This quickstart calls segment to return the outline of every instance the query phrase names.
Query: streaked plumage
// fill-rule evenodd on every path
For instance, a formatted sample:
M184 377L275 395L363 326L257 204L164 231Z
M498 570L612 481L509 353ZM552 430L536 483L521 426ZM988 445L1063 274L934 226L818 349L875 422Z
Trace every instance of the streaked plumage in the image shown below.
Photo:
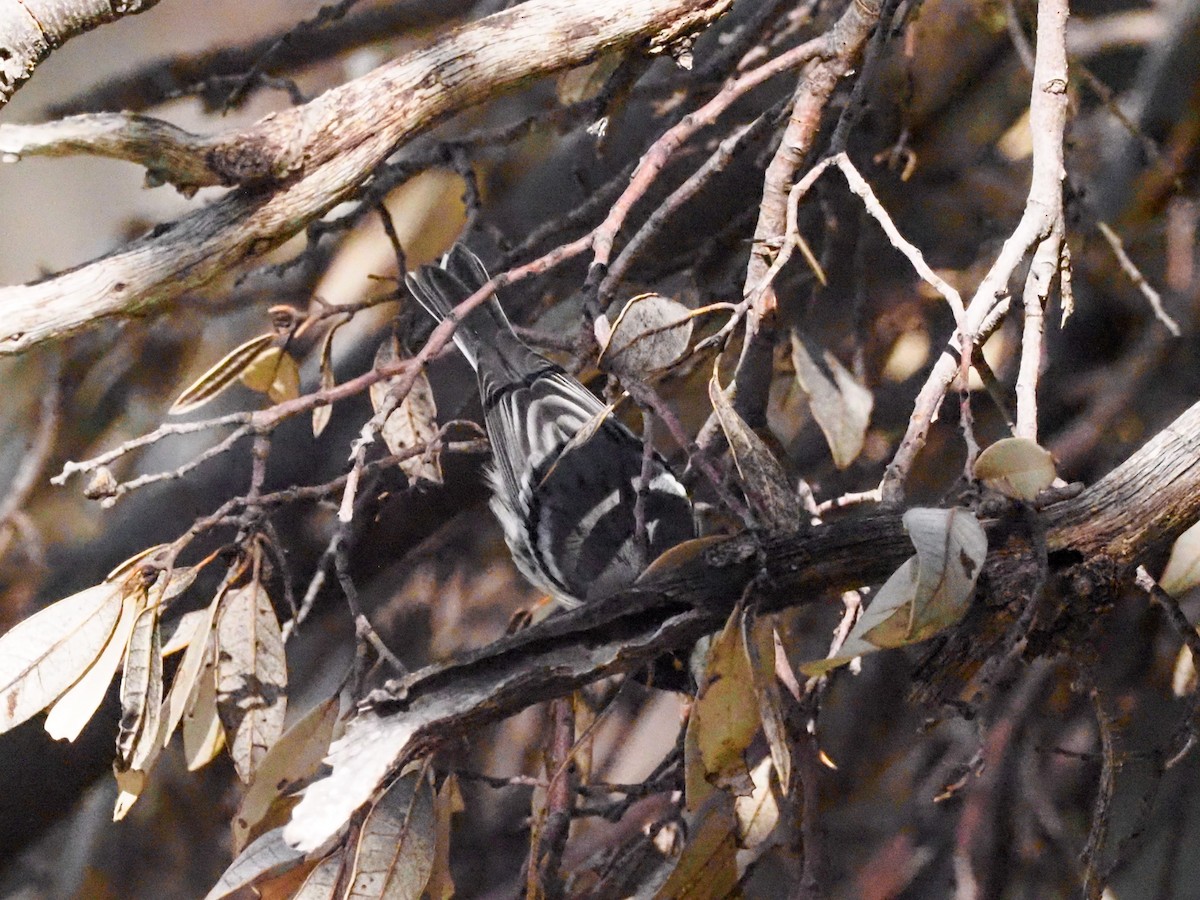
M649 552L639 550L635 529L635 505L642 467L643 443L616 419L608 415L588 440L569 446L573 438L605 412L604 404L562 368L529 348L515 335L495 296L466 315L457 325L454 340L476 371L495 462L488 474L493 492L492 508L500 522L517 567L530 582L568 605L607 594L630 584L654 557L694 535L692 508L683 487L655 453L645 507ZM463 246L455 245L437 266L424 266L407 280L414 297L439 321L488 280L481 262Z

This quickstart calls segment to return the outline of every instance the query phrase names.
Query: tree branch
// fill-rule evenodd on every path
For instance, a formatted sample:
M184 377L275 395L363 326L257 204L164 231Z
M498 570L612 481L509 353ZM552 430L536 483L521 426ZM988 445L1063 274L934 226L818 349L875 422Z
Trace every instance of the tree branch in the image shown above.
M427 667L369 696L369 711L357 719L331 753L333 775L309 789L294 818L288 838L303 847L320 845L374 790L387 772L474 728L615 673L636 670L669 649L681 649L720 627L751 581L757 581L756 603L765 614L885 579L914 552L897 511L886 511L837 521L787 536L757 539L749 534L709 541L685 559L623 592L563 613L448 663ZM1133 578L1133 563L1146 553L1172 540L1200 516L1200 406L1198 402L1098 484L1041 512L1055 576L1066 576L1076 567L1107 566ZM999 597L1022 593L1022 572L1006 542L994 540L980 582ZM1100 597L1077 593L1066 599L1089 622ZM986 616L995 601L976 600L975 608ZM988 533L995 539L1006 523L991 522ZM959 631L979 629L978 621L958 625Z
M245 185L212 204L156 229L107 256L39 283L0 289L0 353L12 353L92 327L104 319L145 314L251 258L273 249L358 189L375 167L394 149L455 112L538 77L581 64L608 50L638 45L653 53L669 50L677 40L719 18L732 0L623 0L581 7L575 0L533 0L491 16L326 93L306 105L267 117L246 131L221 135L205 154L208 167L224 181Z
M116 4L109 0L22 0L22 2L0 4L0 109L32 75L37 66L66 41L81 34L129 15L141 13L157 5L158 0L129 0Z

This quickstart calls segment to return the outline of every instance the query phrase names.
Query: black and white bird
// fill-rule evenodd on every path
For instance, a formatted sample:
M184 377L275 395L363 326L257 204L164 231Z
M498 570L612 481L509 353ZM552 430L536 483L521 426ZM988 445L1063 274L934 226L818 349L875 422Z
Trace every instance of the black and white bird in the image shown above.
M493 495L491 503L517 567L529 581L568 607L625 588L662 552L694 536L693 509L684 489L657 452L652 457L643 503L645 536L639 541L635 514L638 492L642 489L643 443L611 414L600 400L561 367L531 349L516 336L495 295L458 320L453 340L476 371L494 462L488 473ZM436 265L424 266L406 279L413 296L439 321L453 316L452 309L483 286L489 278L478 257L458 243Z

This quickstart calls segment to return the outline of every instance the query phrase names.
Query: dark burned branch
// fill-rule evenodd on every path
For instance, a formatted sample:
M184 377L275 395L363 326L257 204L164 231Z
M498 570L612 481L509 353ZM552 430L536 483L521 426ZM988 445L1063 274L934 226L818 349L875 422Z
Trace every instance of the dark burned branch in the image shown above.
M298 815L297 841L306 841L314 809L332 804L319 818L326 824L364 801L387 771L479 726L612 674L637 669L667 650L687 648L696 639L719 628L747 586L756 579L755 594L762 612L773 612L868 583L882 581L914 552L897 512L886 512L834 522L786 537L758 541L746 534L705 543L699 551L629 590L557 616L444 665L428 667L371 695L369 712L358 720L333 752L334 776L313 787L314 803ZM1132 565L1140 556L1171 541L1200 515L1200 406L1198 402L1100 483L1042 512L1053 578L1073 589L1088 572L1110 573L1114 586L1132 578ZM1026 555L1007 538L1012 525L1001 519L988 524L992 547L980 583L986 586L969 617L955 630L941 654L952 676L965 676L999 642L1015 615L1014 601L1028 593ZM1063 602L1090 605L1110 597L1078 593ZM349 786L339 772L353 772Z

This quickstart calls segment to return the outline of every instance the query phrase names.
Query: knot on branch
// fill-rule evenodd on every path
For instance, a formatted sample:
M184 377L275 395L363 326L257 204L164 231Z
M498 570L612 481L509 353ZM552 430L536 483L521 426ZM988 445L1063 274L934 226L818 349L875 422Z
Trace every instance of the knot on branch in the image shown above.
M256 185L271 182L278 182L299 171L302 161L302 153L294 143L272 140L262 135L241 134L224 141L206 153L206 163L222 184L230 186Z

